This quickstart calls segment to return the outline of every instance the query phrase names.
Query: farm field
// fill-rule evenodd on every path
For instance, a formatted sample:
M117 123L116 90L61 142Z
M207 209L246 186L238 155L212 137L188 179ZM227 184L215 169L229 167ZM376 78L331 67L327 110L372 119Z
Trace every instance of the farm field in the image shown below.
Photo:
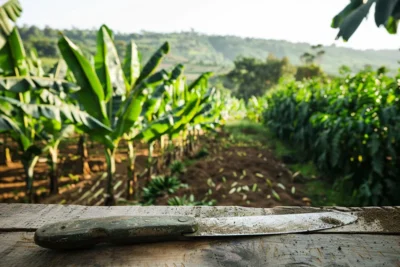
M313 201L306 196L304 178L298 180L290 169L284 163L274 156L274 151L269 148L267 142L259 139L251 127L239 124L230 126L214 134L202 136L194 153L185 157L180 161L184 167L181 173L175 174L181 183L181 187L174 193L162 192L154 197L151 205L193 205L198 204L230 206L235 205L254 207L272 207L282 205L311 205ZM35 169L36 176L34 184L36 193L35 203L102 205L105 182L105 178L102 174L105 170L105 159L98 145L88 146L91 174L85 177L77 169L79 157L75 156L77 149L77 139L71 139L60 145L60 191L58 195L48 197L48 165L44 162L38 163ZM2 166L0 170L1 175L0 180L1 202L25 202L24 183L22 168L20 164L14 162L8 167ZM127 155L122 146L116 158L115 190L119 205L126 205L147 204L141 190L138 202L126 200ZM140 174L146 170L147 149L142 145L138 145L136 169ZM158 170L156 176L170 175L171 171L170 167ZM144 179L139 179L139 189L143 186ZM243 134L251 137L243 142ZM303 176L298 174L298 178Z
M0 26L0 105L0 202L13 202L100 205L232 205L259 207L272 207L278 205L305 205L380 206L400 203L398 192L400 188L399 176L400 78L396 51L391 50L362 52L382 59L361 60L364 56L351 50L321 45L288 45L296 51L296 61L292 50L284 48L288 42L264 42L257 39L200 35L195 32L175 34L140 33L122 34L104 24L90 31L72 29L60 32L48 27L41 29L16 24L23 10L19 0L9 0L0 6ZM371 0L366 6L356 1L334 18L331 27L339 29L338 37L348 40L357 27L350 27L351 22L341 23L351 9L365 9L375 2ZM386 30L395 34L397 22L389 17L397 12L394 7L378 14L378 24L387 19ZM321 62L330 62L338 51L352 51L350 66L335 61L328 67ZM354 21L360 23L361 16Z

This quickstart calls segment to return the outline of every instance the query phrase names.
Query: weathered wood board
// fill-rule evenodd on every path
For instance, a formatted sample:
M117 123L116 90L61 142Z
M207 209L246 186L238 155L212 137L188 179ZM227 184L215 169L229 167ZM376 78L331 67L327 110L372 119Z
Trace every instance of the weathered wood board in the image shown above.
M123 246L99 246L95 248L81 251L57 252L37 247L33 241L33 231L46 223L78 218L90 218L120 215L188 215L200 217L259 215L316 211L325 209L302 207L279 207L272 209L260 209L237 207L166 207L162 206L144 207L136 206L100 207L49 205L0 204L0 266L395 266L400 267L400 207L354 208L329 207L333 209L356 214L360 218L355 224L309 234L294 234L257 237L223 238L202 238L191 241L169 242Z

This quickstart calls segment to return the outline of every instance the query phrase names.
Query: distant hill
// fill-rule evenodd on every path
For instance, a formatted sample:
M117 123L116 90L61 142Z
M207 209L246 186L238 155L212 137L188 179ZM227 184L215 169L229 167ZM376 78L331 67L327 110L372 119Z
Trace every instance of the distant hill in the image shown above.
M287 41L250 38L243 38L235 36L228 36L206 35L193 32L169 33L140 32L142 33L123 34L115 33L116 46L120 54L124 54L126 42L132 39L136 42L145 59L165 41L170 41L171 51L165 62L164 67L169 67L177 63L185 63L186 71L190 79L204 71L213 71L219 73L227 72L233 65L233 61L239 56L246 56L264 59L271 53L278 57L288 57L291 63L296 65L300 64L300 55L310 50L310 44L304 43L292 43ZM323 47L326 52L321 61L321 66L327 73L336 74L340 65L347 65L355 72L368 64L375 68L385 66L393 71L399 69L400 52L396 50L358 50L333 46ZM36 47L40 56L45 58L45 63L49 64L55 61L58 56L57 42L60 30L49 28L40 29L34 26L22 26L19 30L27 48ZM85 53L94 54L96 49L96 30L85 30L74 29L61 31L79 45Z

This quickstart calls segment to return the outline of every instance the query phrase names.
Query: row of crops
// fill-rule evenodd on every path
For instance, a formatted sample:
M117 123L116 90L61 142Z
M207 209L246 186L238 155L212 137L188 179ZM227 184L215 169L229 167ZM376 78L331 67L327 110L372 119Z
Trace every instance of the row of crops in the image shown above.
M128 148L128 185L136 187L134 142L146 143L148 147L148 178L151 179L154 162L152 154L156 142L167 157L173 158L177 139L181 147L194 142L200 131L213 129L225 121L229 114L223 111L233 108L239 102L208 86L208 79L212 73L205 73L189 84L183 74L184 66L180 63L171 70L159 69L160 64L169 51L169 44L165 43L153 54L145 64L141 65L141 56L133 40L128 44L125 58L121 60L116 51L112 32L105 24L98 30L97 41L97 52L95 56L84 54L67 36L61 35L58 45L62 57L50 72L45 73L34 50L26 52L16 27L10 27L9 32L2 31L4 40L0 53L0 133L10 136L18 145L24 170L27 197L31 202L34 198L34 169L40 157L47 154L50 168L50 192L54 194L58 193L58 147L63 140L73 135L88 136L104 147L107 169L107 181L105 203L109 205L115 203L114 194L115 156L122 140ZM1 8L6 11L1 20L8 23L17 18L21 11L18 1L9 1ZM79 144L84 145L84 138Z
M280 88L271 92L264 99L266 107L263 116L264 123L281 139L295 145L301 152L301 158L313 161L318 168L326 175L334 179L336 187L352 196L354 202L348 204L359 205L382 205L400 203L400 199L398 193L400 189L400 153L400 89L399 85L400 74L395 77L388 76L383 68L376 71L368 68L356 74L344 74L340 77L332 79L317 78L300 82L289 82Z

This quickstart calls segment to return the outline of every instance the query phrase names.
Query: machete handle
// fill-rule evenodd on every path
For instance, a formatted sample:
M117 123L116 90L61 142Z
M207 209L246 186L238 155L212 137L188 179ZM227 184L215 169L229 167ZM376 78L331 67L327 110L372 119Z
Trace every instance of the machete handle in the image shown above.
M194 217L184 216L116 216L113 217L81 219L58 222L45 225L36 230L34 238L35 243L41 247L58 250L64 250L86 248L102 243L121 244L125 244L147 242L153 242L183 239L183 234L192 233L196 232L198 227Z

